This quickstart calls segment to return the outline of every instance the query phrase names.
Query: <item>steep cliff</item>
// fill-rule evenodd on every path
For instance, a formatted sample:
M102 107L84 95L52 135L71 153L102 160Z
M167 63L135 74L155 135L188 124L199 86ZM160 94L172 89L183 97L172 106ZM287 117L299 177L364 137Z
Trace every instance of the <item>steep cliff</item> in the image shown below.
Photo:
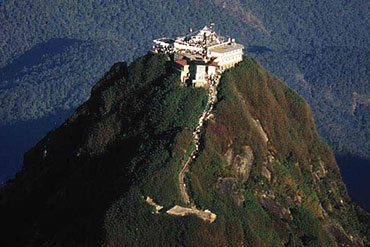
M305 101L278 79L263 69L255 60L247 58L236 67L223 73L219 88L218 99L210 119L203 128L198 155L191 164L185 178L188 193L199 210L209 209L218 216L212 224L195 216L173 216L165 212L175 205L188 207L181 196L178 177L183 163L188 158L192 140L192 133L207 102L206 90L178 87L179 77L171 71L167 56L147 54L127 66L124 62L116 64L92 89L91 96L63 125L51 132L25 155L23 169L1 189L0 208L2 223L6 230L0 240L1 246L294 246L364 246L369 241L366 237L369 233L369 215L353 204L348 196L332 153L316 132L312 115Z

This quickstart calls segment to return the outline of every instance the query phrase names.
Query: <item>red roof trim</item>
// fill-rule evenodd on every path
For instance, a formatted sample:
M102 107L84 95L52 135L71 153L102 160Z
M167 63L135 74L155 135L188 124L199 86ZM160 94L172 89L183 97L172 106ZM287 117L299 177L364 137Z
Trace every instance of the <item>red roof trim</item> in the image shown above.
M185 60L175 60L175 64L176 63L180 65L183 66L187 65L187 61Z

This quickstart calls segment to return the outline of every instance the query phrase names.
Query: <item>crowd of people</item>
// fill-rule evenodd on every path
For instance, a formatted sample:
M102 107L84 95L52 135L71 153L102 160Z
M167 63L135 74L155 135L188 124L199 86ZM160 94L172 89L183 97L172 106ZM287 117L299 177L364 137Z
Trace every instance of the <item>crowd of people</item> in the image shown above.
M212 110L217 99L217 87L219 84L221 77L220 73L209 79L208 98L207 106L206 107L199 119L198 124L196 128L193 133L193 140L194 148L191 153L188 159L184 165L180 173L180 179L181 189L184 199L185 203L190 203L189 197L186 191L186 185L183 180L185 173L188 169L190 164L196 159L200 148L200 134L205 122L210 119Z

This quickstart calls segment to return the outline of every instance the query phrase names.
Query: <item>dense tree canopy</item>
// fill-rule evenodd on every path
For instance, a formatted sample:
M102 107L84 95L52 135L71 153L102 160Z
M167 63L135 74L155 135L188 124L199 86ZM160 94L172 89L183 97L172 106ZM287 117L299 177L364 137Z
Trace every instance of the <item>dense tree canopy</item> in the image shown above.
M93 84L114 62L121 60L131 61L151 48L151 39L163 36L175 37L186 33L189 27L199 28L211 21L215 22L218 33L232 36L245 45L250 55L256 57L266 67L284 80L307 99L313 110L320 133L337 154L351 154L370 159L369 142L369 96L369 53L370 1L287 1L283 3L270 0L262 1L253 0L165 1L161 0L147 1L107 1L97 0L83 1L71 0L59 2L37 1L17 1L5 0L0 3L1 40L0 59L0 126L13 127L21 121L37 121L71 111L86 99ZM6 161L4 167L13 167L12 172L20 166L22 153L36 141L29 141L24 146L16 145L5 127L0 130L3 141L8 140L3 146L0 158ZM24 131L24 140L36 140L42 136L31 128ZM20 147L16 158L6 159L8 152L3 151L15 146ZM354 92L360 97L354 99ZM353 111L354 100L356 106Z

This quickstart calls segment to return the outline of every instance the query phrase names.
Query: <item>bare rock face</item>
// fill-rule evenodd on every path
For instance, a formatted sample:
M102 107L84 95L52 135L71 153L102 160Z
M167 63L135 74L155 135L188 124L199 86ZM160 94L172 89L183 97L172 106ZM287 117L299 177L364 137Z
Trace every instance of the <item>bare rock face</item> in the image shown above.
M269 182L271 179L271 172L265 167L263 167L261 171L261 175L264 176Z
M328 173L325 167L325 163L321 160L318 161L319 165L317 169L315 170L314 175L317 180L319 180L324 177Z
M241 152L239 154L235 155L231 147L228 149L225 155L225 158L227 163L232 166L232 168L236 175L239 180L243 183L248 179L254 159L253 151L252 151L251 147L246 145L241 148Z
M253 122L255 125L259 133L265 144L267 144L269 141L269 139L260 122L258 119L253 119L252 117Z
M229 148L225 154L224 156L226 160L226 162L230 165L232 164L234 153L233 154L233 149L231 148Z

